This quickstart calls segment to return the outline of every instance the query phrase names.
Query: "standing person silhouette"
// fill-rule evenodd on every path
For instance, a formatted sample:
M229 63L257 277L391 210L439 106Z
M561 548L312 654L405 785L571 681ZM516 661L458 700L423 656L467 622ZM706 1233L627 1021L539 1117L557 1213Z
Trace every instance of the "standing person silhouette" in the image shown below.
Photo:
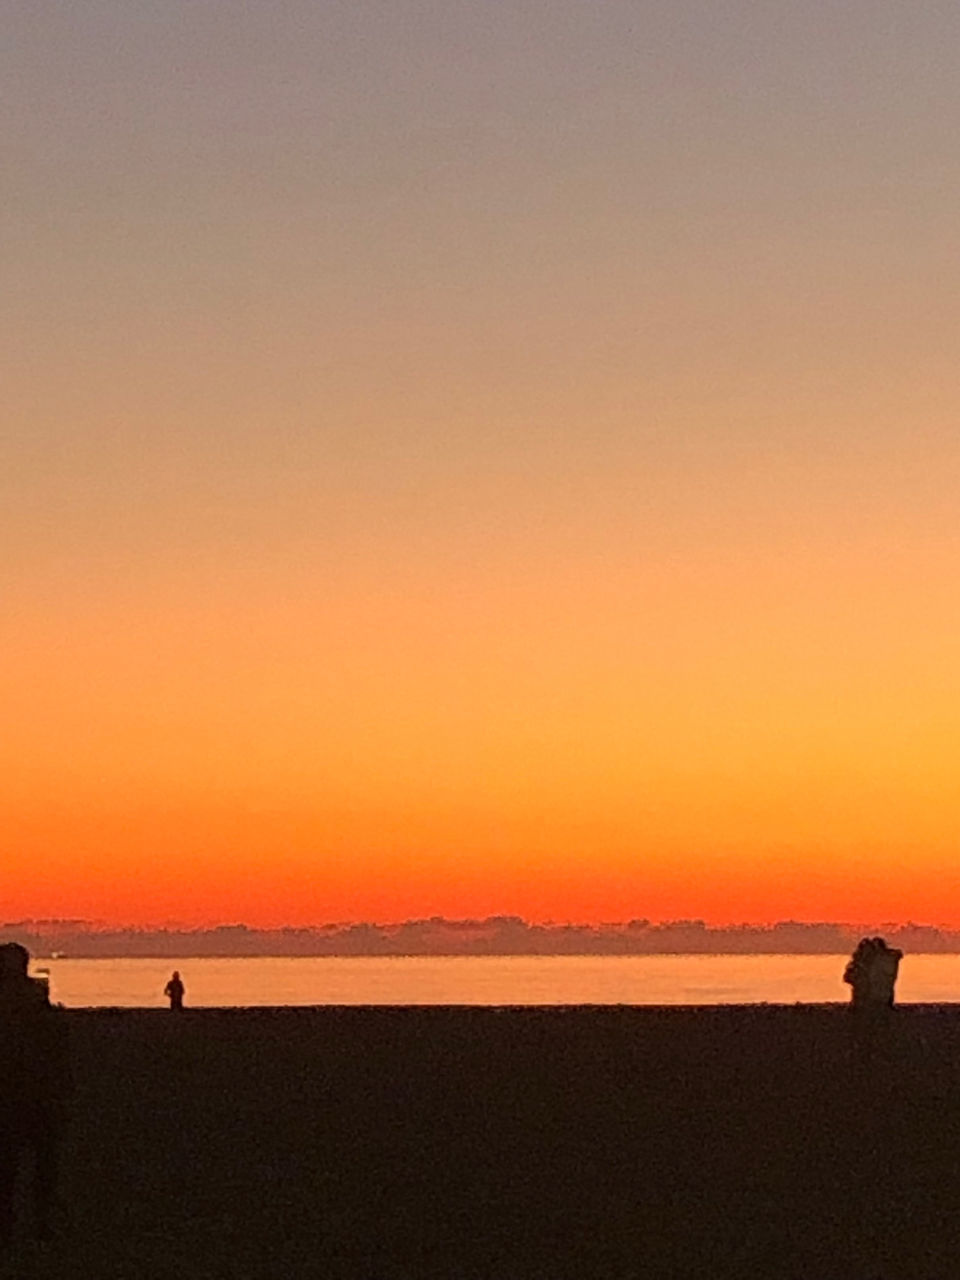
M844 981L851 986L851 1005L854 1015L854 1029L860 1052L868 1057L872 1055L881 1026L886 1023L894 1007L894 991L902 954L900 950L889 947L883 937L869 937L859 942L845 970Z
M62 1011L51 1006L46 985L28 976L29 952L17 943L0 944L0 1253L10 1245L13 1239L17 1182L25 1169L32 1167L31 1205L35 1235L42 1240L50 1236L54 1208L60 1146L64 1124L67 1065L66 1030Z
M164 994L169 1000L171 1010L178 1011L182 1011L185 992L185 987L180 975L179 971L174 971L164 990Z
M882 937L861 938L844 972L844 981L851 986L851 1002L854 1009L869 1010L893 1009L894 1005L894 992L902 954L900 950L890 947Z
M891 948L881 936L872 939L873 951L869 975L869 999L880 1007L894 1009L894 994L902 953L899 949Z
M851 1005L854 1010L861 1010L868 1004L869 998L871 970L875 943L873 939L864 937L857 945L845 969L844 980L851 988Z

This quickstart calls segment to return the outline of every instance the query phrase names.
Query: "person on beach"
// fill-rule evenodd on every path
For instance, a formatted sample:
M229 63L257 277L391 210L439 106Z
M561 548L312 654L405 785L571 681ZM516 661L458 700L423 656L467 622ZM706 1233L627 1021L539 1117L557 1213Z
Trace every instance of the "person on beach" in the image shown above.
M844 981L851 986L851 1002L854 1007L881 1007L892 1008L894 1004L894 991L902 955L902 951L890 947L882 937L862 938L853 953L844 973Z
M855 1010L864 1007L869 999L870 979L870 970L874 946L873 938L863 938L857 945L846 967L843 979L851 988L851 1005Z
M174 971L164 990L164 994L169 1000L171 1010L178 1011L182 1010L185 992L185 987L180 975L179 971Z
M862 1028L872 1028L885 1013L893 1009L895 986L903 952L889 946L881 936L861 939L853 953L844 973L844 980L851 988L851 1005Z
M28 976L29 952L17 943L0 944L0 1252L9 1247L13 1239L17 1182L25 1168L32 1168L31 1205L35 1235L42 1240L50 1237L54 1209L60 1145L66 1116L67 1048L63 1011L50 1005L48 985Z
M902 953L899 949L890 948L882 937L874 937L873 942L873 955L869 975L869 998L878 1004L890 1009L894 1008L894 994Z

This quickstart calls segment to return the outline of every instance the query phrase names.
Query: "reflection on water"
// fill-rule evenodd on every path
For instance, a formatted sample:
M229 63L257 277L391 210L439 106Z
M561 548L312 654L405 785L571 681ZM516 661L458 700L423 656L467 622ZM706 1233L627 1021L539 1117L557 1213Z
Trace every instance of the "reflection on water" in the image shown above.
M505 1005L774 1003L847 1001L848 990L841 981L846 956L697 956L631 957L277 958L122 960L55 959L39 963L50 972L52 997L70 1007L162 1007L163 989L173 969L183 972L189 1006L425 1004ZM907 956L902 966L897 998L903 1002L945 1002L960 997L960 956Z

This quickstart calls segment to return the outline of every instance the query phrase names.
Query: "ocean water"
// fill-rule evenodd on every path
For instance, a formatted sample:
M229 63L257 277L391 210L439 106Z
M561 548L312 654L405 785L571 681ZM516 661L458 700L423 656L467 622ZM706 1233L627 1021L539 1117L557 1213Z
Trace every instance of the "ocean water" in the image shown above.
M49 971L52 998L68 1007L162 1007L164 986L173 969L180 970L187 988L187 1004L197 1007L309 1005L554 1005L605 1004L704 1005L847 1001L849 993L841 979L847 956L726 956L690 955L635 957L485 957L153 959L82 960L60 959L36 962L34 972ZM901 1002L951 1002L960 999L960 956L917 955L904 958L897 994Z

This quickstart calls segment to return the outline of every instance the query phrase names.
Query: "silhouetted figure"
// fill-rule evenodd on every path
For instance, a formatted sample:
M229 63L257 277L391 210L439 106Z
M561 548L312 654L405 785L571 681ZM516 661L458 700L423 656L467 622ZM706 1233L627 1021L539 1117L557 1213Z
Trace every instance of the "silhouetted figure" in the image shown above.
M851 986L851 1002L854 1008L862 1010L892 1009L894 1005L894 991L902 954L900 950L889 947L884 939L880 936L860 940L845 970L844 981Z
M870 968L873 956L874 942L873 938L863 938L857 945L846 967L843 981L851 986L851 1003L854 1009L864 1008L869 1001L870 981Z
M883 937L874 937L873 942L873 953L870 969L869 987L870 999L880 1005L890 1009L894 1007L895 986L902 954L900 950L889 947Z
M183 982L178 971L174 971L171 978L164 989L164 994L169 1000L171 1010L179 1011L183 1009L183 1005L185 990Z
M844 979L851 987L851 1004L854 1014L854 1029L860 1052L870 1057L873 1052L880 1027L884 1024L894 1006L894 989L903 952L888 946L882 937L863 938L858 944L845 970Z
M31 1205L35 1234L42 1239L50 1236L61 1139L64 1125L67 1078L66 1030L62 1011L51 1007L47 985L28 976L29 952L17 943L0 944L0 1250L8 1246L13 1238L16 1190L19 1177L32 1163Z

